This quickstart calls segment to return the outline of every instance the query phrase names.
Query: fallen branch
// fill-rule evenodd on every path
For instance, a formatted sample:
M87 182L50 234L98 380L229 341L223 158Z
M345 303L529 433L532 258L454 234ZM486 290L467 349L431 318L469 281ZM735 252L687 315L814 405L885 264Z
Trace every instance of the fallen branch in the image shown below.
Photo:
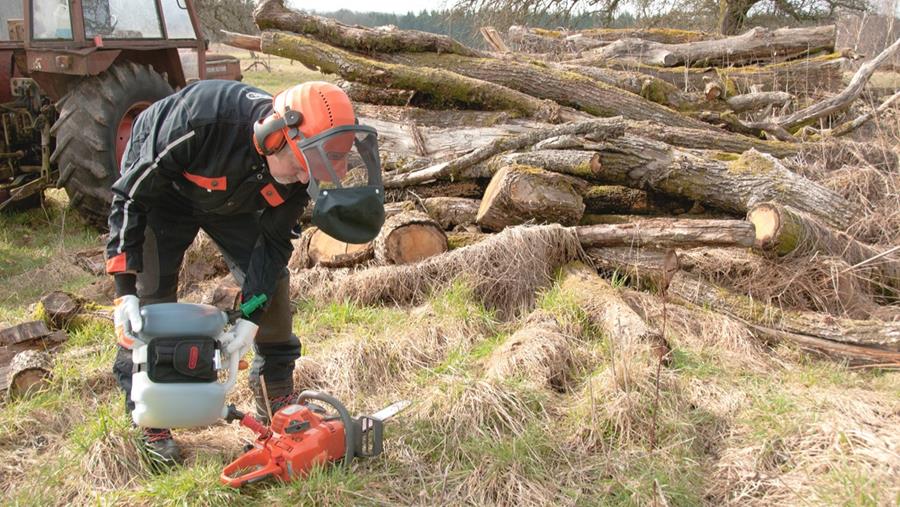
M876 108L861 115L854 119L842 124L827 133L832 137L836 137L845 135L857 129L869 121L887 111L900 97L900 91L897 91Z
M483 56L482 52L465 46L448 36L413 30L399 30L385 27L371 28L357 25L349 26L330 18L312 15L286 8L282 0L263 0L254 11L254 19L260 30L282 30L306 35L330 45L365 53L386 53L398 51L452 53L468 56Z
M385 177L384 184L386 188L397 188L439 179L451 179L457 173L486 160L499 153L522 149L549 138L572 134L586 134L590 133L601 138L607 138L619 136L624 132L625 124L621 118L610 118L583 121L530 132L507 138L500 138L467 154L452 160L409 173Z
M838 94L825 100L803 109L779 120L778 123L781 127L791 130L847 108L863 91L867 82L882 63L893 56L900 48L900 37L874 58L861 65L846 88Z
M786 28L771 30L759 27L750 30L740 35L712 41L700 41L677 44L664 44L638 39L621 39L607 46L590 51L591 57L603 59L628 59L657 66L670 67L682 65L691 66L735 66L761 62L774 62L788 60L822 51L830 51L834 49L835 33L834 25L820 27L800 28Z
M621 246L635 247L678 248L682 249L703 246L727 246L748 247L752 246L755 238L753 224L740 220L651 218L634 223L579 226L575 228L580 242L583 248Z
M736 113L759 110L771 105L783 105L792 101L794 98L791 94L784 92L757 92L733 96L726 99L726 102L729 108Z

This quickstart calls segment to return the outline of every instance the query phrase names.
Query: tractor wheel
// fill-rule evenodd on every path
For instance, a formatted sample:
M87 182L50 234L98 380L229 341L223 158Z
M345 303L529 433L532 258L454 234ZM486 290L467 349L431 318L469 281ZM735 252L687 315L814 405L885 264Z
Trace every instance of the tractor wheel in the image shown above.
M136 116L150 104L174 92L165 78L148 66L129 62L117 63L100 75L86 79L74 87L57 105L61 115L50 131L56 137L56 148L50 160L59 168L58 186L64 187L70 199L70 205L92 224L105 231L112 197L111 188L119 173L119 165Z

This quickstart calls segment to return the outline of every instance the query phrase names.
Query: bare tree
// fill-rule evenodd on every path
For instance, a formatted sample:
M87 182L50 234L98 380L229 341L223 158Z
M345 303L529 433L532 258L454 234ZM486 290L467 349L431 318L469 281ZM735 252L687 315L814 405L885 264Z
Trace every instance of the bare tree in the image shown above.
M617 13L627 11L634 13L642 20L651 20L650 24L656 24L661 18L689 16L694 19L716 19L715 29L726 35L733 35L743 30L749 17L756 15L765 15L766 17L792 21L814 21L833 17L839 9L854 10L866 10L870 8L870 0L456 0L456 7L472 12L492 13L504 12L519 20L542 15L558 15L563 17L586 11L600 13L609 23Z

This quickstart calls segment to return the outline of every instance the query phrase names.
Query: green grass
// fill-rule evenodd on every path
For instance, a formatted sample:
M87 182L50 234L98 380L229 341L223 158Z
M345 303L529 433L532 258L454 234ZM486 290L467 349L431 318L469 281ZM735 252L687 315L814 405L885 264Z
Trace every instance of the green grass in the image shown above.
M221 45L212 48L214 52L235 56L241 59L241 65L243 76L243 82L264 90L270 93L275 94L289 87L308 81L336 81L336 76L327 75L309 69L298 62L294 62L288 59L275 56L258 53L259 60L266 63L270 70L266 70L261 64L249 69L248 68L253 62L248 51Z

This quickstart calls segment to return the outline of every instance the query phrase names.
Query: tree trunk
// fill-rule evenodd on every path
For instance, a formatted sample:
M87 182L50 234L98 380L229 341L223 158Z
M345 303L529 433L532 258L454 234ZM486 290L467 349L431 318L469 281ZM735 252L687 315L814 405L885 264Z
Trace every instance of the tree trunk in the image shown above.
M607 46L590 51L590 57L604 60L617 59L626 59L660 67L689 66L715 66L724 67L763 63L779 62L813 54L820 51L833 51L835 42L835 26L829 26L802 28L785 28L773 30L757 27L737 36L711 41L702 41L680 44L663 44L637 39L622 39Z
M550 119L558 117L559 112L552 105L528 95L499 85L463 76L447 70L394 64L368 59L331 46L313 39L287 33L266 31L261 36L261 47L263 52L296 60L311 68L318 68L322 73L336 74L347 80L371 85L403 90L416 90L476 107L497 110L509 110L522 115Z
M49 381L51 369L50 357L45 351L27 350L18 353L9 364L8 371L5 381L8 396L13 399L20 398L32 394L45 388Z
M739 95L727 98L726 102L728 106L733 112L738 113L761 110L768 106L773 105L781 106L792 101L795 97L785 92L759 92Z
M508 226L534 221L541 223L558 223L571 226L577 224L584 211L584 204L581 196L572 184L571 178L555 173L520 165L502 168L495 174L484 195L476 219L479 226L497 232Z
M622 246L666 248L689 248L705 246L742 247L752 247L755 238L752 224L739 220L676 219L668 218L652 218L633 223L580 226L576 227L580 243L584 248Z
M584 39L598 41L598 46L626 38L634 38L666 44L672 44L721 39L720 35L694 31L663 28L626 28L622 29L604 28L596 28L574 31L566 31L550 30L539 28L530 28L513 25L508 30L509 41L516 42L515 37L539 37L539 39L530 39L543 42L547 47L560 46L566 41ZM582 42L582 46L576 49L590 49Z
M660 357L668 356L669 348L667 342L659 331L649 326L621 297L618 291L592 269L580 264L571 264L563 267L560 288L564 293L573 298L574 302L584 313L590 323L602 332L604 336L620 345L630 343L634 344L643 343L653 346Z
M374 255L377 262L381 264L405 264L412 263L438 255L448 250L447 238L442 228L426 214L415 211L398 213L387 219L381 231L374 241Z
M42 297L39 304L46 322L51 328L57 330L64 329L81 310L82 306L82 301L77 297L71 294L60 291L54 291Z
M656 77L632 71L618 70L595 66L576 65L564 63L550 65L561 71L576 73L611 86L625 90L656 103L676 110L696 108L703 105L697 97L686 94L668 82Z
M838 94L794 113L785 118L779 119L778 124L786 129L793 129L818 119L843 110L847 107L862 94L866 84L877 68L886 60L890 58L900 50L900 37L874 58L863 64L857 71L846 88Z
M720 34L728 36L738 34L743 29L747 14L749 10L759 0L718 0L719 7L718 30Z
M380 29L358 26L349 26L330 18L312 15L286 8L282 0L263 0L254 11L254 18L260 30L274 29L302 34L321 41L327 44L363 53L387 53L400 51L419 52L453 53L468 56L483 56L482 52L465 46L448 36L414 30Z
M371 86L361 83L341 80L337 84L348 96L355 103L362 103L378 105L403 106L413 105L412 100L416 93L410 90L404 90L388 89L381 87ZM416 102L415 107L428 107L441 108L445 105L433 101L425 100Z
M767 141L717 130L711 131L663 126L649 122L628 122L626 132L637 137L644 137L658 141L677 147L704 150L713 150L730 153L742 153L748 150L752 149L781 158L796 156L800 151L801 147L794 144L775 141Z
M811 312L790 311L764 305L750 298L733 293L724 288L704 281L683 272L678 272L669 286L669 293L696 305L725 313L762 329L768 329L830 341L867 347L881 348L895 351L900 350L900 322L887 322L872 320L859 320L839 318L826 314Z
M451 230L457 227L466 227L474 224L480 204L480 200L450 197L435 197L424 199L423 204L429 216L433 219L445 230Z
M329 236L317 228L310 228L311 232L309 236L307 253L310 267L318 265L331 268L349 267L362 263L374 257L374 247L372 242L361 244L351 244L340 241Z
M488 58L473 58L449 54L399 53L383 56L390 61L420 68L438 68L485 82L489 82L522 92L530 96L551 100L561 105L571 106L596 116L622 116L629 119L654 121L660 124L706 130L710 128L704 123L689 118L661 105L650 102L639 96L576 73L563 71L532 63Z
M761 249L770 251L780 256L791 254L812 255L818 252L842 258L852 266L866 263L860 270L871 274L874 282L890 289L900 290L900 260L897 256L885 255L886 249L862 243L844 232L831 229L814 218L793 208L775 203L768 202L756 205L748 212L747 219L755 226L756 246Z
M750 92L752 86L762 86L764 91L783 91L797 96L809 95L818 90L831 91L842 87L842 73L849 60L836 53L813 57L768 65L721 68L697 68L685 67L663 68L626 61L611 60L607 61L589 57L570 61L565 63L583 66L608 67L612 69L637 72L660 79L687 93L703 92L707 77L721 79L725 85L727 94L741 94Z
M690 201L674 196L662 195L641 190L615 185L595 185L587 188L582 194L586 214L662 215L687 213L693 205Z
M555 153L551 150L508 155L501 157L503 163L525 164L551 170L558 165L578 164L581 168L586 160L590 160L592 179L608 183L678 195L723 210L745 215L753 205L770 200L777 200L818 217L828 224L838 228L848 227L855 215L856 207L838 194L787 169L773 157L751 150L738 157L709 153L703 156L637 137L628 135L602 143L603 147L595 153L582 151L566 150L564 154Z
M624 132L625 124L620 118L590 120L543 129L535 130L510 137L498 138L490 143L455 159L413 172L388 176L384 178L384 184L386 188L402 187L440 179L453 179L461 171L486 160L499 153L521 149L535 144L540 141L553 137L570 134L592 134L600 138L607 138L619 136Z
M45 337L50 336L52 332L44 321L32 321L16 325L0 330L0 345L7 346L14 345L26 342L32 342Z

